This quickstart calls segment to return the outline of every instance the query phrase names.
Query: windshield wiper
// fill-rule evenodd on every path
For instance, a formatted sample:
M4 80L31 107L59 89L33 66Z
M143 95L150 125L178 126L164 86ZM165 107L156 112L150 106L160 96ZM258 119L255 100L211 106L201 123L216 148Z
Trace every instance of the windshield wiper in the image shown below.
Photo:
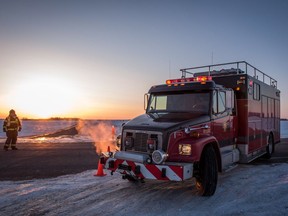
M160 111L154 110L150 110L146 113L148 114L153 118L155 119L155 116L150 114L155 114L158 119L160 117L158 113Z

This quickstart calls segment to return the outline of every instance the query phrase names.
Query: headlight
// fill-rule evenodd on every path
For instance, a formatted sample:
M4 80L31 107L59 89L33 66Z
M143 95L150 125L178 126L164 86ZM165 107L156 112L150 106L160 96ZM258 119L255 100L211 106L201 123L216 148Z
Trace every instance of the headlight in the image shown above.
M159 164L163 163L167 158L168 156L168 154L167 154L161 150L155 150L152 154L152 159L154 163Z
M121 145L121 135L118 135L116 139L116 143L117 147L120 147Z
M131 149L133 147L134 143L133 138L131 137L126 137L125 140L124 145L125 143L125 149Z
M151 138L147 139L147 147L150 152L154 151L156 149L157 141L154 139Z
M179 154L182 155L191 155L192 149L191 144L179 144Z

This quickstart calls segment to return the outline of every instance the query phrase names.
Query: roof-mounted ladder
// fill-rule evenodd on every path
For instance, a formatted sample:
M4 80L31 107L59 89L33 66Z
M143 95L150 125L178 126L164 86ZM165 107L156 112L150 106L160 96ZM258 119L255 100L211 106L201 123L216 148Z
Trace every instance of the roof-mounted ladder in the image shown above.
M277 88L277 82L275 79L261 71L255 67L245 61L237 61L239 62L234 62L219 64L215 64L203 66L187 68L179 69L182 73L182 78L186 78L187 73L188 74L193 76L201 74L201 72L203 76L204 73L209 75L210 76L224 76L234 74L248 74L261 81L275 88ZM216 67L219 70L215 70Z

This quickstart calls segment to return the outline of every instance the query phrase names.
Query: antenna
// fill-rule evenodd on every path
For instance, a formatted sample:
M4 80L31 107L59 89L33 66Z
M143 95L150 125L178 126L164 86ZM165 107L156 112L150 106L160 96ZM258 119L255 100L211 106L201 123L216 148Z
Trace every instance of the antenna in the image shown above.
M214 55L212 54L214 54L212 50L211 57L211 66L212 64L213 65ZM210 77L211 68L209 65L209 75ZM213 70L213 66L212 66L212 70Z
M169 57L169 78L171 78L171 61Z

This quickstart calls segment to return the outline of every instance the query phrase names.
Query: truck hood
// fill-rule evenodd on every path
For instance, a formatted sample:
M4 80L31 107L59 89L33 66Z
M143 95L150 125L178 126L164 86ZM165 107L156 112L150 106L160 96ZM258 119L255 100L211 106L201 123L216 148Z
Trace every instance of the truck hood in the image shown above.
M143 130L162 131L166 131L173 128L178 127L185 127L194 125L210 121L210 117L208 115L200 116L197 117L192 119L187 120L179 119L170 119L154 118L152 115L144 114L133 119L126 123L123 127L123 129Z

